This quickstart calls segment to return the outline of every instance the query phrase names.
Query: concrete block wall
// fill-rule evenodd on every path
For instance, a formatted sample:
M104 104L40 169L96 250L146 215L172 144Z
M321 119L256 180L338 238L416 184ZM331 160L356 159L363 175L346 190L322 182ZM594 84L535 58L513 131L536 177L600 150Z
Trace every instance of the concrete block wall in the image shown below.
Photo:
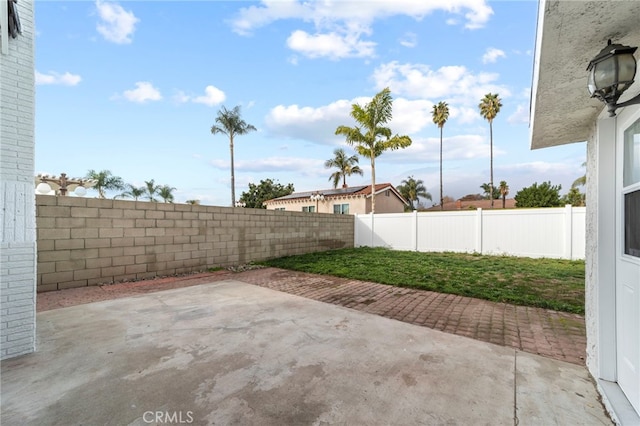
M0 40L2 47L0 54L0 203L2 207L0 211L0 360L32 352L35 348L36 244L35 220L34 169L34 106L35 100L34 65L34 1L25 0L17 3L23 33L15 38L6 37L6 5L0 8Z
M353 216L177 204L38 195L36 201L37 211L38 267L38 292L200 271L213 267L223 267L284 256L354 246L354 223Z

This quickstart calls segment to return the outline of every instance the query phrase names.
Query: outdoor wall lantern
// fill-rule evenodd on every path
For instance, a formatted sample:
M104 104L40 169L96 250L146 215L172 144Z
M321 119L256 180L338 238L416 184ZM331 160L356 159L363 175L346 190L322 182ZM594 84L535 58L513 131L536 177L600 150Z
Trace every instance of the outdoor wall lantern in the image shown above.
M72 189L76 196L83 197L86 193L86 187L90 187L94 186L96 182L92 180L86 180L75 178L67 178L66 174L62 173L59 177L44 175L38 175L36 180L40 181L36 187L36 191L41 194L47 194L53 190L55 191L56 195L66 196L68 191Z
M616 109L627 106L636 104L640 104L640 94L632 99L618 104L617 102L621 95L633 84L636 71L637 64L633 55L638 47L631 47L618 44L611 44L611 40L608 40L608 45L597 54L590 62L587 69L589 71L588 84L588 89L592 97L597 98L606 104L610 117L614 117Z

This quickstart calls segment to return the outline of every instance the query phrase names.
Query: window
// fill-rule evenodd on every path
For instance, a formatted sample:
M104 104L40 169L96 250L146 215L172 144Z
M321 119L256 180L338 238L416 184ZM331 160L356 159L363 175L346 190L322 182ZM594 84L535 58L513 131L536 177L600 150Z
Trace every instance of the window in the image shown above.
M349 214L349 204L334 204L333 209L334 214Z
M624 199L625 212L624 213L624 244L625 254L640 258L640 220L637 219L640 217L640 190L629 193L625 194Z
M629 128L624 132L624 154L623 177L623 186L629 186L636 183L640 183L640 120L638 120Z
M637 188L640 183L640 119L639 119L624 132L623 179L623 185L625 192L631 190L624 195L623 205L624 207L624 253L636 257L640 257L640 219L640 189Z
M315 206L303 206L302 208L302 212L315 212Z
M389 197L391 192L388 188L385 192L385 196Z
M283 207L279 207L274 209L276 211L285 211L285 208Z

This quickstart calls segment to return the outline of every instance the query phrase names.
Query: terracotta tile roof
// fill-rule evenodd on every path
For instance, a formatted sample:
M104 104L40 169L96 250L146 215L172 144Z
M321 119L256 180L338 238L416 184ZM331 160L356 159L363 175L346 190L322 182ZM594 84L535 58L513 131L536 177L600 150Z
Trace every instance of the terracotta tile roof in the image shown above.
M289 195L265 201L265 203L299 199L307 199L312 195L318 193L322 194L326 198L350 197L357 196L370 196L371 192L371 185L362 185L358 186L341 188L333 188L329 189L300 192L293 193ZM381 183L375 185L376 189L376 194L385 189L390 189L402 200L406 203L406 202L393 185L389 183Z

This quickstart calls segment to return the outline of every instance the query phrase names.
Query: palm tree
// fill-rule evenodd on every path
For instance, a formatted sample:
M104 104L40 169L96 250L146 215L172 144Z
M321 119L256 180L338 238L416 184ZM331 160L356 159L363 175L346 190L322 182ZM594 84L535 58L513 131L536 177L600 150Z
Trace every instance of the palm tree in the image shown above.
M490 179L491 193L493 193L494 184L493 183L493 141L492 122L499 112L502 105L498 94L487 93L479 104L480 114L489 122L490 128ZM491 198L491 207L493 207L493 198Z
M437 105L433 105L432 116L433 122L439 127L440 131L440 202L441 210L444 210L443 195L442 159L443 145L443 127L448 119L449 115L449 110L447 102L440 101Z
M90 179L96 182L92 189L98 190L99 198L104 199L106 190L120 190L124 188L124 183L121 177L115 176L108 170L103 170L99 172L92 169L87 172L85 179Z
M344 149L339 148L334 150L334 158L325 161L325 168L337 168L338 170L331 174L329 180L333 182L333 187L336 188L341 179L343 182L343 188L347 188L346 177L354 174L363 175L363 172L357 164L359 160L356 154L348 157Z
M424 185L423 181L419 179L417 181L413 176L409 176L407 179L403 180L397 188L400 193L403 197L409 201L411 210L415 209L419 203L419 199L420 197L432 200L431 194L427 192L427 189ZM416 207L414 207L413 201L416 201Z
M576 188L579 186L585 186L586 184L586 172L584 175L576 179L573 183L571 187L572 188ZM581 166L582 167L586 167L586 162L583 162Z
M228 136L230 148L230 156L231 160L230 164L231 172L231 206L234 206L235 202L235 184L234 161L234 139L236 135L243 135L257 130L254 126L245 122L241 117L240 110L240 106L236 106L232 110L228 110L223 106L221 110L219 110L215 119L216 124L211 127L211 133L214 134L222 133Z
M509 193L509 187L506 181L500 181L499 187L499 191L501 195L502 199L502 206L504 210L506 203L506 197Z
M126 190L117 196L115 197L118 198L132 198L136 201L138 201L138 198L144 195L145 191L145 187L137 187L131 184L125 184Z
M498 188L497 187L493 187L488 183L484 183L480 186L483 190L484 194L486 194L486 198L492 200L496 199L500 197L500 192Z
M356 104L352 105L351 115L359 125L352 127L341 125L336 129L335 134L345 136L348 145L354 145L358 154L370 159L372 180L371 187L372 196L371 212L375 214L375 158L379 156L385 151L408 147L412 142L409 136L392 135L392 130L384 125L392 119L392 106L393 100L389 88L385 88L373 97L371 101L363 106Z
M157 200L155 196L158 192L160 187L157 185L155 185L154 179L149 180L151 181L145 181L144 194L144 195L149 201L153 202L157 202Z
M158 186L157 191L158 195L162 198L165 203L173 203L174 199L173 191L177 189L168 185Z

